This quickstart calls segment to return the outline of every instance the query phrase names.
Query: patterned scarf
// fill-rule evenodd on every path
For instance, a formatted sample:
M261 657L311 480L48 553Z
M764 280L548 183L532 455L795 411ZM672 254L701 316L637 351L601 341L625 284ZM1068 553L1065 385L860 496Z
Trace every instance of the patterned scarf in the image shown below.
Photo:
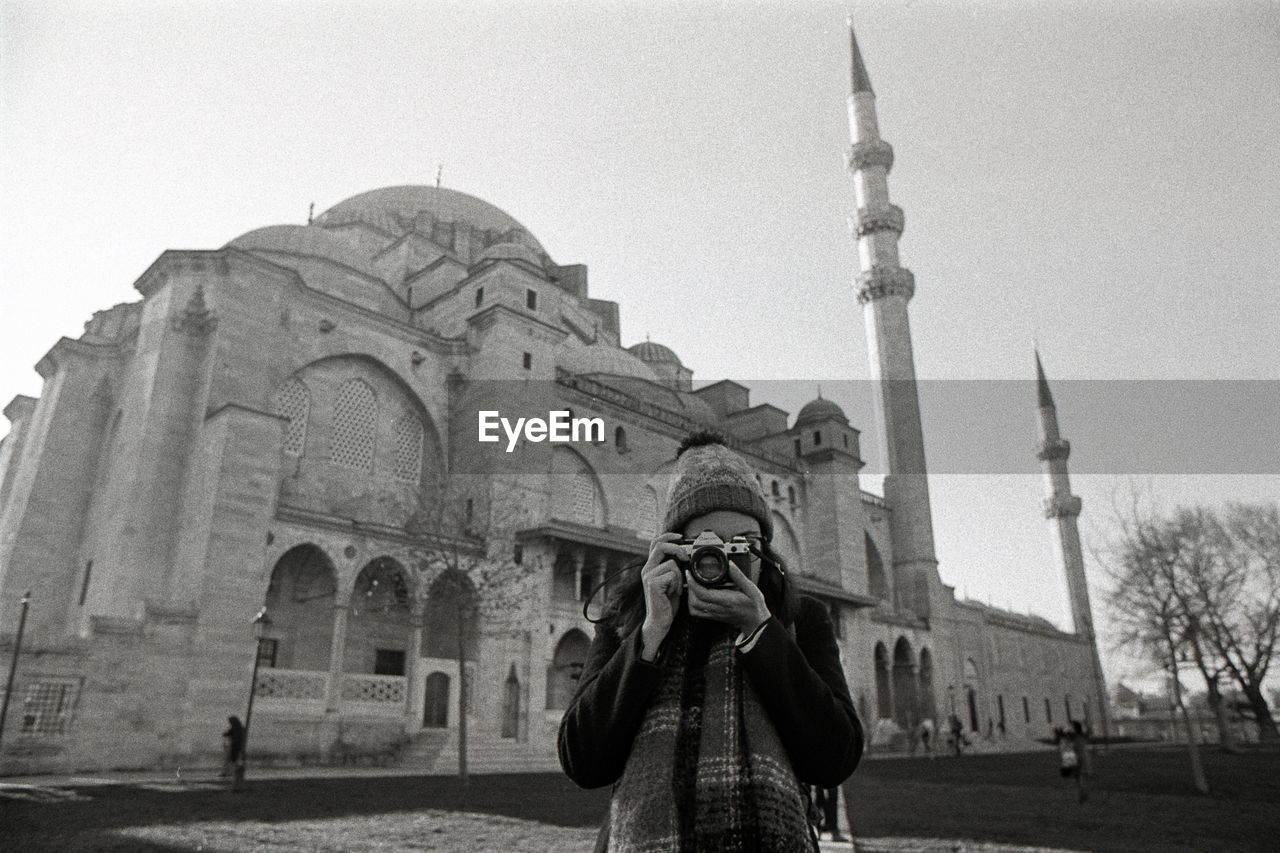
M633 743L622 777L615 786L610 807L609 851L620 853L668 853L672 851L707 851L785 853L811 853L813 848L806 818L805 797L777 733L739 664L735 646L736 632L722 624L689 617L683 608L671 630L662 676Z

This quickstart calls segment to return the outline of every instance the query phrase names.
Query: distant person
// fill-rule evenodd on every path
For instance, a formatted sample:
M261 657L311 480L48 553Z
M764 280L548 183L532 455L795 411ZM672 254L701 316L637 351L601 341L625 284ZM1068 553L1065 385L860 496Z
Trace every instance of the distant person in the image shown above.
M1088 735L1080 721L1072 720L1070 729L1055 729L1054 739L1059 751L1060 761L1060 775L1064 778L1075 778L1078 794L1078 802L1085 803L1089 797L1088 784L1089 771L1087 750L1088 742Z
M220 777L232 777L238 765L243 761L245 741L245 730L243 724L237 716L229 716L228 720L229 726L222 734L224 749L224 764Z
M818 826L819 833L829 835L831 841L842 841L846 840L839 830L838 821L838 814L839 788L833 788L827 789L820 786L815 786L816 793L815 802L821 814L821 819Z
M926 754L931 758L933 757L933 747L932 745L934 724L932 718L927 718L922 721L920 729L920 738L921 744Z
M950 728L952 745L957 758L961 755L964 742L963 726L958 716L952 715L950 721Z

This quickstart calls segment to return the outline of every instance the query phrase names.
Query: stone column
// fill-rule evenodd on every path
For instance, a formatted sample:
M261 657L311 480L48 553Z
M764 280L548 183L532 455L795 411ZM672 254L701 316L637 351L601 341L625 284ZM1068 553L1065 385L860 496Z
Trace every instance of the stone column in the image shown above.
M423 604L417 601L412 609L411 624L407 654L406 679L406 711L409 731L415 731L422 727L424 695L424 684L420 683L423 633Z
M330 681L326 704L326 713L337 713L340 709L342 678L344 665L348 608L347 603L335 603L334 609L330 667L329 666Z
M574 581L573 600L581 602L581 580L584 566L586 559L586 548L576 548L574 551Z

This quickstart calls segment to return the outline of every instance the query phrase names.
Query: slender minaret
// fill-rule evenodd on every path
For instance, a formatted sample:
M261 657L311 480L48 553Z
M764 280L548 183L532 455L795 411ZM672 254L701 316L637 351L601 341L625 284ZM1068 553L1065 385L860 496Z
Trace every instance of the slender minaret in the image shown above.
M859 302L863 305L871 368L878 387L877 414L883 429L884 492L891 511L894 583L900 605L925 618L930 614L930 589L939 589L922 430L907 306L915 290L912 273L899 265L898 240L904 228L903 210L889 202L887 176L893 162L893 148L880 138L875 109L875 97L850 20L851 88L848 105L852 144L847 161L854 177L857 210L849 225L858 245L859 272L856 278Z
M1077 520L1081 510L1081 499L1071 493L1067 462L1070 452L1070 442L1060 436L1055 405L1043 369L1039 353L1035 350L1040 436L1037 458L1043 463L1045 491L1043 503L1044 515L1056 525L1055 550L1064 574L1074 633L1093 639L1094 632Z
M1081 499L1071 493L1067 461L1070 454L1070 442L1060 436L1055 404L1043 368L1039 353L1034 349L1037 384L1040 441L1037 457L1043 464L1045 489L1043 504L1044 514L1056 527L1055 552L1065 579L1073 632L1089 642L1092 668L1104 734L1108 728L1107 695L1099 658L1077 521L1082 505Z

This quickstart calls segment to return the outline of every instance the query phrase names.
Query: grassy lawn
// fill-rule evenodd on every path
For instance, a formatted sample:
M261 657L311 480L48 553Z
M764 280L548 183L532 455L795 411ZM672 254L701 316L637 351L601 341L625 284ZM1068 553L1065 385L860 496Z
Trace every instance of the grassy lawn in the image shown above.
M17 851L340 850L588 850L607 803L608 790L581 791L559 775L476 776L465 790L454 779L437 777L383 777L253 781L246 792L234 794L211 785L110 785L43 791L46 801L0 798L0 848ZM1089 803L1078 805L1073 788L1058 777L1054 753L864 762L849 786L858 837L937 837L1010 842L1088 850L1139 851L1210 850L1276 850L1280 834L1280 751L1254 751L1236 757L1204 752L1213 795L1202 797L1190 785L1184 752L1163 750L1117 750L1097 756L1098 782Z

